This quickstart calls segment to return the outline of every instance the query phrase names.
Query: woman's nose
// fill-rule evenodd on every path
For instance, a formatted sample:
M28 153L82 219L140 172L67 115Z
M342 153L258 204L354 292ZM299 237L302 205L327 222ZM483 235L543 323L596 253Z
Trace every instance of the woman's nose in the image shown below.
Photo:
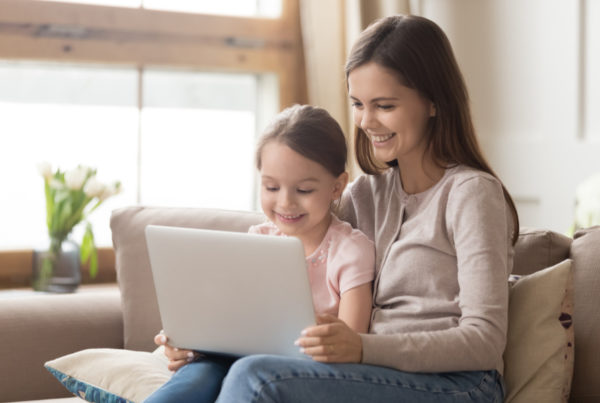
M374 115L368 108L364 108L360 113L361 113L359 121L359 125L363 130L375 128L376 124L376 120Z

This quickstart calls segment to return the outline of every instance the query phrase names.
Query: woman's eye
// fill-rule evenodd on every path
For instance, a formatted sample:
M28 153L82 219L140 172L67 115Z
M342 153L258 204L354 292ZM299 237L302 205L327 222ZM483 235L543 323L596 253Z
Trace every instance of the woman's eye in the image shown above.
M298 193L303 194L309 194L313 192L313 190L311 189L297 189Z
M269 192L274 192L280 189L277 187L269 186L265 186L265 189Z
M386 110L390 110L394 108L394 105L379 105L377 106L379 109Z
M351 103L351 106L357 108L363 107L361 106L363 105L359 102L355 101Z

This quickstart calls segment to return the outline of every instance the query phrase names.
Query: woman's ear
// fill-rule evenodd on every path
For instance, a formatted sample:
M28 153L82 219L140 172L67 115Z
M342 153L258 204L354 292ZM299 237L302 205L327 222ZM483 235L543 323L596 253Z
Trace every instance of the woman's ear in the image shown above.
M437 112L435 104L432 102L430 103L430 107L429 116L431 117L435 117L437 114Z
M347 172L344 172L341 174L335 179L333 192L332 195L332 200L334 201L340 198L348 182L349 177Z

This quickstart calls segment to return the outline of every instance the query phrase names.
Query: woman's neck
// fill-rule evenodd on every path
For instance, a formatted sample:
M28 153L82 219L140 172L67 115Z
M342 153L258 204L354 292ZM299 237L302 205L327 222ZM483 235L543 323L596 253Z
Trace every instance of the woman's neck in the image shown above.
M443 177L445 170L433 161L433 159L428 157L417 160L419 161L398 161L398 165L403 189L407 194L413 194L422 193L433 186Z

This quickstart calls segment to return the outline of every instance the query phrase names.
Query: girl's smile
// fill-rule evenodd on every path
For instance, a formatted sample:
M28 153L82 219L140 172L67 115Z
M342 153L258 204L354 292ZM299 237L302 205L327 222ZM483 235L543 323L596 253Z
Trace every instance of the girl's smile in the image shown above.
M287 223L295 223L299 221L304 217L306 216L305 214L289 215L287 215L279 213L275 213L280 221Z

